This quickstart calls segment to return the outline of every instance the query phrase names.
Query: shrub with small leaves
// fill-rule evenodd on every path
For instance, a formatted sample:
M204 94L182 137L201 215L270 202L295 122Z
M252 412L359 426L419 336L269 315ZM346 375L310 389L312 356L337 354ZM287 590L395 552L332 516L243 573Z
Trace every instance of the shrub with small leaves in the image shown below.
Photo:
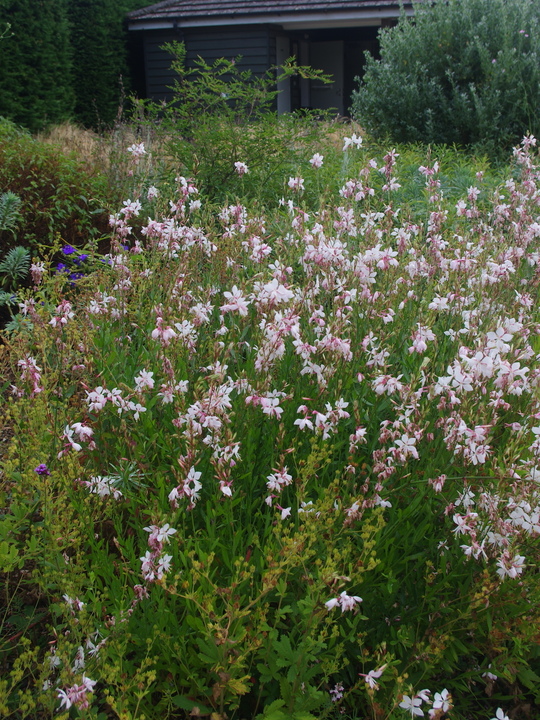
M396 27L384 30L380 36L380 60L368 55L365 74L358 90L353 96L352 111L354 117L377 137L390 136L394 142L422 142L480 146L494 154L507 150L527 132L538 133L540 128L540 9L538 3L528 0L436 0L432 3L416 3L414 20L402 17Z
M79 246L98 239L107 229L107 215L104 209L108 198L116 191L108 187L104 176L99 176L75 157L36 139L26 132L7 120L0 118L0 193L4 192L3 211L0 204L0 241L4 250L19 244L42 256L42 246L53 246L59 234L64 241ZM18 217L19 235L15 240L12 230ZM9 228L3 225L11 218ZM13 198L14 194L19 198L19 204ZM2 214L5 218L2 224Z
M530 717L539 717L540 511L539 226L540 159L533 136L514 149L514 167L494 186L483 163L466 168L455 149L418 157L413 173L411 149L398 147L384 153L356 133L331 139L280 181L284 195L265 207L262 202L217 204L190 179L179 175L172 203L161 185L147 188L145 145L130 145L132 191L111 219L111 254L101 259L63 245L64 267L88 262L93 275L73 285L52 261L31 267L35 287L25 290L0 355L6 401L0 424L10 435L0 467L0 564L2 599L0 713L21 719L53 717L248 720L401 720L407 718L503 720L528 707ZM249 161L237 160L237 186L252 176ZM342 162L331 157L338 140Z
M243 68L238 58L232 60L221 58L210 64L200 57L190 67L186 60L186 49L184 43L170 43L163 47L172 56L172 68L176 74L172 100L165 108L161 102L137 103L137 119L157 130L181 174L195 179L202 193L219 201L237 195L240 189L243 197L268 199L282 190L282 177L288 171L292 172L301 159L308 160L311 145L322 140L322 124L313 120L308 111L302 116L291 114L279 117L274 109L277 95L276 74L278 82L292 76L315 78L324 83L330 81L321 71L297 65L293 58L288 59L280 69L272 68L262 76ZM241 189L237 181L239 174L242 178Z

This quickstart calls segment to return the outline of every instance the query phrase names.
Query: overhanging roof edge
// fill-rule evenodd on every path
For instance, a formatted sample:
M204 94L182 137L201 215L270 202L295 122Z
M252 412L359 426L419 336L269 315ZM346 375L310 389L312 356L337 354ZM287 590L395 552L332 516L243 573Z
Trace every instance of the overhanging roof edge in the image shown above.
M128 26L130 30L174 29L205 27L217 27L235 25L253 25L276 24L281 25L286 29L298 29L306 25L313 27L328 27L330 21L335 28L335 23L344 22L348 24L355 21L363 24L368 20L378 20L399 17L402 11L399 7L395 9L389 8L379 8L367 9L354 12L344 12L334 11L330 13L274 14L251 16L247 15L226 17L220 16L213 16L209 18L190 18L184 19L180 16L175 16L151 19L152 18L138 20L135 18L129 21ZM410 16L414 12L412 8L408 8L404 11Z

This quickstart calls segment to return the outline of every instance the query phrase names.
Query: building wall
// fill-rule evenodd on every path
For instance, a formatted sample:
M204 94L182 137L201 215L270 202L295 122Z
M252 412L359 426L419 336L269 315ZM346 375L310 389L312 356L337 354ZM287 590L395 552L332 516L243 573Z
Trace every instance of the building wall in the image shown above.
M187 65L192 66L199 55L210 63L222 57L232 60L241 55L238 65L241 69L248 69L257 74L262 74L276 63L276 51L275 32L272 28L255 26L247 29L228 28L226 34L217 29L187 30L183 32L165 31L144 31L145 70L146 76L146 96L157 101L171 98L170 89L176 77L170 68L171 56L161 49L162 44L175 41L185 41Z
M170 66L172 58L165 50L160 48L163 44L175 41L182 40L181 34L168 31L144 31L144 52L146 87L146 97L158 101L170 98L171 93L169 89L173 84L175 76Z
M280 63L291 54L296 54L301 64L311 64L333 74L336 78L336 87L322 87L320 83L304 81L294 77L282 84L282 92L277 102L278 111L285 112L303 107L335 107L340 114L347 114L350 106L351 93L356 88L356 77L362 74L364 62L364 53L367 49L374 54L378 53L377 27L341 28L286 32L276 26L260 26L193 29L181 31L165 30L144 30L144 43L146 86L146 96L157 101L170 99L175 76L170 67L172 57L160 47L164 44L175 40L185 42L188 65L193 66L197 57L201 56L209 63L223 57L231 60L241 55L239 67L261 75L278 62L277 49Z

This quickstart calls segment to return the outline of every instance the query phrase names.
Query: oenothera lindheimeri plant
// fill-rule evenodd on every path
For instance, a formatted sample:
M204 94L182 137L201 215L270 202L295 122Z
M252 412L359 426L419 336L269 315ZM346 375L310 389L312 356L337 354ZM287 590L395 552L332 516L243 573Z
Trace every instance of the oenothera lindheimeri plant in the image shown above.
M6 510L1 520L0 557L6 580L0 706L4 714L136 718L198 717L274 720L321 718L501 718L518 702L538 703L538 576L540 407L538 358L539 164L530 136L514 152L515 174L492 195L484 188L482 173L457 204L446 199L436 158L417 169L425 190L412 215L395 202L401 186L398 151L374 158L355 134L344 140L343 178L323 199L311 192L326 159L321 151L283 183L283 195L264 215L236 202L212 207L189 178L177 177L174 198L154 187L130 201L112 218L113 249L86 285L59 290L41 305L30 296L20 305L34 331L10 335L11 395L7 408L13 438L3 466ZM238 160L237 175L249 173L249 165ZM136 144L130 153L143 158L145 147ZM46 267L38 280L48 283Z

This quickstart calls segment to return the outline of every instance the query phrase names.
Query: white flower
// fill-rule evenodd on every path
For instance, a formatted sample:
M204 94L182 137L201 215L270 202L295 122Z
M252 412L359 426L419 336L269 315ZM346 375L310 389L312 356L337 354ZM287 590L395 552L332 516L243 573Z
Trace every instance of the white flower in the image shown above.
M68 425L66 425L64 433L64 438L71 446L77 453L82 449L81 445L73 440L74 430Z
M281 283L275 278L271 281L264 285L258 298L261 303L275 303L288 302L294 298L294 292Z
M328 610L331 610L335 607L339 605L339 598L335 598L325 602L325 606L326 606Z
M344 590L337 599L335 598L326 602L325 605L329 611L330 610L337 606L340 606L342 610L342 613L353 609L357 603L362 602L362 598L358 596L349 596Z
M90 481L83 481L83 485L88 488L90 493L94 493L103 498L112 494L115 500L122 497L122 493L116 486L117 479L110 477L92 476Z
M510 720L509 718L503 710L502 708L498 708L496 712L496 716L490 720Z
M243 317L247 316L248 312L248 306L250 301L246 300L242 293L235 284L230 292L226 291L223 293L228 302L220 307L220 311L223 313L231 311L236 311Z
M497 680L499 676L489 671L492 666L490 663L488 666L488 670L482 674L482 677L486 677L490 680Z
M144 143L137 144L133 144L126 150L131 153L134 158L138 159L143 156L147 154L145 148Z
M145 580L152 582L155 577L153 559L154 561L154 555L150 551L146 551L145 556L139 558L141 562L141 571Z
M123 207L119 212L124 215L126 220L127 220L134 216L138 216L142 208L140 201L132 201L129 199L123 202Z
M525 566L525 557L523 556L516 555L511 559L508 552L504 552L497 562L498 568L497 572L503 581L507 577L514 579L520 574L521 574Z
M97 681L92 680L83 674L82 679L82 684L86 689L87 692L93 692L94 687L97 683Z
M385 664L376 670L371 670L368 674L364 675L360 673L364 678L367 685L373 690L378 690L379 686L377 679L381 677L387 664Z
M146 532L150 533L149 543L150 545L150 539L155 540L159 543L167 543L172 535L173 535L178 531L170 526L168 522L164 526L160 527L153 525L143 528Z
M312 166L312 167L317 169L321 167L323 163L324 156L318 153L315 153L311 159L309 161Z
M344 686L340 683L339 683L334 686L334 688L329 691L332 697L332 702L336 702L343 697Z
M399 705L402 709L409 711L411 717L418 716L423 716L424 714L420 707L422 703L422 699L416 696L411 699L408 695L404 695L402 701Z
M268 476L267 477L267 487L269 491L281 492L282 488L291 484L293 477L287 472L288 468L285 466L280 470Z
M81 441L89 441L92 436L94 432L91 427L86 426L81 423L76 422L70 426L77 435Z
M80 611L83 607L85 603L84 603L77 598L74 599L69 596L65 593L62 597L71 609L75 608L76 610Z
M409 437L405 434L403 434L400 439L396 439L395 443L399 453L405 458L409 456L419 459L419 456L415 446L416 440L414 437Z
M243 162L235 162L234 165L235 169L239 176L243 176L243 175L248 173L249 171L248 166Z
M158 579L162 579L162 578L169 570L172 557L171 555L164 555L159 558L157 566L157 575Z
M354 146L357 148L361 148L363 142L362 137L354 134L350 137L345 137L344 140L343 151L347 150L350 146Z
M135 381L137 391L141 391L145 388L153 389L155 382L153 379L153 372L149 372L143 369L134 379Z
M59 711L63 707L67 710L71 709L72 703L70 699L65 691L60 688L57 692L57 696L60 700L60 704Z
M304 190L304 179L298 176L296 177L290 177L288 183L289 188L290 188L297 191Z
M436 710L440 710L444 713L448 712L452 708L451 696L447 689L443 689L441 693L435 692L432 708L429 712L430 716L434 715Z
M348 611L353 609L356 604L362 602L362 598L358 596L349 596L344 590L340 596L340 601L342 612Z

